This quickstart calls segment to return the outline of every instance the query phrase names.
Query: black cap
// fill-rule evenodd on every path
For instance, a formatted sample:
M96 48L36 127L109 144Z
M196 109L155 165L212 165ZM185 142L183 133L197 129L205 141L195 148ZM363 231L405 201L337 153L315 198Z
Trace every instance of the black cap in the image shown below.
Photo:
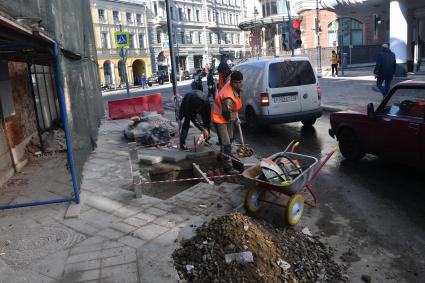
M237 71L233 71L231 74L231 81L242 81L243 79L243 74L241 72Z

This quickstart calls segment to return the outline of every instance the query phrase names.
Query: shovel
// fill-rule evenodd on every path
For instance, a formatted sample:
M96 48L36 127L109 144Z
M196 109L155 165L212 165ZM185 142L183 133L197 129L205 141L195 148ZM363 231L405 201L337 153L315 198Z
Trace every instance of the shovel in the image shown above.
M254 153L253 149L252 149L245 145L242 131L241 126L241 124L238 124L239 135L241 140L242 148L241 146L238 150L237 148L237 154L241 157L248 157L253 155ZM238 115L237 118L239 119Z

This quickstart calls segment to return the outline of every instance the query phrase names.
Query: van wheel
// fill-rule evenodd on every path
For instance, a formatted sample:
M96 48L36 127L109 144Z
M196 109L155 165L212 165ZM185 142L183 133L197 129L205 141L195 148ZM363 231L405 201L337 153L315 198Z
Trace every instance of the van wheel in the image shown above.
M363 148L354 131L350 129L346 128L342 129L338 136L339 147L342 154L347 160L353 161L357 161L364 157L365 153L364 149Z
M303 120L301 121L304 126L309 127L314 126L312 125L316 122L316 118L312 118L314 119Z
M258 131L259 130L259 126L257 116L252 108L247 108L245 113L247 125L248 125L249 131L254 132Z

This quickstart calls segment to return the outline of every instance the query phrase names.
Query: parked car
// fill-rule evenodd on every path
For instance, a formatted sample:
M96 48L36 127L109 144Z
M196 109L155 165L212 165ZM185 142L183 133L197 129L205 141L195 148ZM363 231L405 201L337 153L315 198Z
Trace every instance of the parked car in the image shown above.
M189 80L193 78L193 76L191 75L189 71L185 70L183 73L183 79L185 80Z
M152 74L153 75L147 78L147 83L150 87L151 86L155 83L162 85L165 83L163 82L169 82L169 78L168 73L162 70L161 70L157 72Z
M248 124L250 129L254 130L258 129L263 125L267 125L300 121L306 126L312 126L315 122L322 114L320 88L317 77L308 59L304 57L278 57L278 58L249 61L235 66L232 70L240 71L244 77L244 81L242 86L243 96L243 106L240 112L240 117Z
M375 111L373 103L368 104L365 109L357 110L351 110L334 113L330 115L331 128L328 133L338 140L340 151L345 158L351 160L359 160L367 153L387 158L394 161L409 164L420 164L422 167L425 160L425 82L411 81L405 81L394 86L380 104Z

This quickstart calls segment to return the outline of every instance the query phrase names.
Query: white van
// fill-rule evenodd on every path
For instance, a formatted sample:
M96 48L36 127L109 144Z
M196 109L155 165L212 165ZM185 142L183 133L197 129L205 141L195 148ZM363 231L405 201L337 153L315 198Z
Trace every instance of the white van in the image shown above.
M236 66L232 69L242 72L244 78L242 88L242 96L243 106L239 113L242 120L248 124L250 129L254 130L258 129L261 125L267 125L300 121L306 126L310 126L314 124L317 118L322 115L320 88L317 77L307 57L275 57L277 58L249 61Z

